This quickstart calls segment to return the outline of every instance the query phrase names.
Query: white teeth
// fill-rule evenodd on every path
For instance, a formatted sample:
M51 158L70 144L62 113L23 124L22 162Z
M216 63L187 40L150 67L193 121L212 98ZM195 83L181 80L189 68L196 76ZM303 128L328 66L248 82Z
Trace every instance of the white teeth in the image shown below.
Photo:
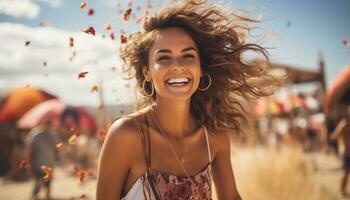
M171 84L176 83L188 83L189 81L189 79L187 78L169 78L171 79L167 80L167 83Z

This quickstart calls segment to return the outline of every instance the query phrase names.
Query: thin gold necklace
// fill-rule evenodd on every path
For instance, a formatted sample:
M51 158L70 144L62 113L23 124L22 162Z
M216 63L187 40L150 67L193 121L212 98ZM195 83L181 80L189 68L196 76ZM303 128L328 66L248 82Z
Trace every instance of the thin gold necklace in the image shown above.
M185 167L180 160L174 148L171 144L169 139L165 133L160 126L155 116L154 117L153 109L152 107L151 112L151 117L156 124L162 135L166 138L166 142L167 142L175 157L182 168L184 170L185 174L191 182L191 184L195 187L193 188L197 191L194 191L198 193L198 189L189 175Z

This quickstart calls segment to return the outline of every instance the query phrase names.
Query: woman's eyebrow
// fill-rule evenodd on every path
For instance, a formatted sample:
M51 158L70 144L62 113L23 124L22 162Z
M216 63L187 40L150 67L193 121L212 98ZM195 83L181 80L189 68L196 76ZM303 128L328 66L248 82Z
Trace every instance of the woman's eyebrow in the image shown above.
M161 53L169 53L173 52L169 49L158 49L160 50L156 50L154 53L154 54ZM183 52L193 50L197 52L197 49L193 47L188 47L184 49L180 52Z

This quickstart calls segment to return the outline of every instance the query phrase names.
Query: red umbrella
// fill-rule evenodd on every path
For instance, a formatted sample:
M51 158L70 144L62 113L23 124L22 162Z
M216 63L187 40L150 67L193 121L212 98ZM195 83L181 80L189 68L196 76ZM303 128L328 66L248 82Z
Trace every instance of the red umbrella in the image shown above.
M3 102L1 107L0 110L0 123L9 123L17 121L23 114L29 110L34 106L49 99L51 99L56 98L56 97L42 90L33 88L31 87L19 87L21 88L16 88L10 91L8 95Z
M95 132L97 128L96 129L96 124L95 120L91 114L87 112L84 108L75 106L66 105L62 102L54 99L55 100L50 100L42 103L34 107L25 114L19 120L16 125L20 128L32 128L39 125L42 120L47 116L51 118L53 123L53 126L58 127L62 127L68 129L72 128L76 128L83 131Z
M39 125L43 118L47 117L45 116L50 116L55 126L59 126L60 120L60 116L63 112L65 108L65 104L61 101L57 99L53 99L41 103L35 106L27 112L18 120L17 125L20 128L32 128Z
M326 113L330 110L330 107L338 102L342 99L348 99L350 94L350 65L347 66L347 67L336 76L335 80L330 87L325 96L324 104L324 108Z

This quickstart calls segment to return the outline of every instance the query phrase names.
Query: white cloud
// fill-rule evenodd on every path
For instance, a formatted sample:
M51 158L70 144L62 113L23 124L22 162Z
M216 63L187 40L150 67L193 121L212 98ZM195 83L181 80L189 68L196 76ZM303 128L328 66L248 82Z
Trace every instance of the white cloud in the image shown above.
M40 5L37 3L44 3L49 5L49 6L57 8L63 5L63 0L0 0L0 14L3 14L11 16L18 18L27 18L31 19L35 18L39 15L40 9Z
M40 7L36 4L29 0L0 0L0 14L3 14L15 17L19 17L28 18L32 19L38 16L40 9Z
M20 24L8 23L0 23L0 43L2 44L0 48L0 91L5 91L17 86L24 86L28 84L34 87L40 87L58 96L68 103L75 104L98 105L97 93L90 93L92 85L98 84L101 79L103 81L104 97L107 104L126 103L133 103L134 97L130 88L124 86L129 82L124 80L119 61L116 53L119 48L118 42L108 38L104 39L98 34L93 36L80 32L68 32L52 27L38 27L34 28ZM84 79L77 80L78 74L81 70L89 72ZM74 48L69 48L69 38L74 37ZM69 60L74 50L76 51L76 55L72 62ZM29 45L25 46L26 41L30 41ZM47 66L42 65L44 61L47 62ZM113 65L117 70L112 70Z
M36 2L41 2L49 4L50 6L55 8L59 7L63 5L63 0L33 0Z

